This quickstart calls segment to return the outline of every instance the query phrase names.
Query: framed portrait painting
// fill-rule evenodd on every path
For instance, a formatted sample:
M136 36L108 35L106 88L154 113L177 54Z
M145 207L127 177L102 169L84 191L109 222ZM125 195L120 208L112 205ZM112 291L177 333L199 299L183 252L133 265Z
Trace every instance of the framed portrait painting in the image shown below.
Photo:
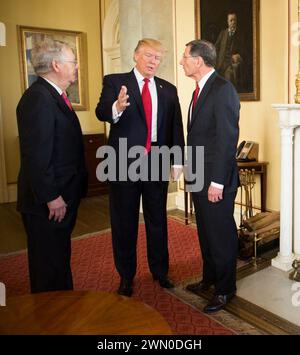
M207 40L215 44L217 52L217 56L216 69L218 73L232 82L236 88L242 101L258 101L260 94L259 37L259 0L195 0L195 11L196 37Z
M74 52L76 60L78 64L78 76L76 82L70 85L67 91L68 96L73 106L74 110L81 111L88 109L87 80L87 59L84 34L82 32L70 31L51 29L17 26L19 42L19 53L22 90L25 91L37 78L31 63L31 52L35 45L40 41L46 40L49 38L65 42L71 47Z

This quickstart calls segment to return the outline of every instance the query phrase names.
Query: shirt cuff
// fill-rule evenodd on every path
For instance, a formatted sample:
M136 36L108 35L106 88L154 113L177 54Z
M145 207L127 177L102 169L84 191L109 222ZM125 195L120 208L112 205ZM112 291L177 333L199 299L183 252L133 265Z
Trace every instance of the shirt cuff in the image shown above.
M222 189L223 191L224 185L213 182L211 182L211 186L215 187L219 189Z
M115 101L112 107L112 116L113 122L114 124L118 122L123 112L118 113L116 105L117 101Z

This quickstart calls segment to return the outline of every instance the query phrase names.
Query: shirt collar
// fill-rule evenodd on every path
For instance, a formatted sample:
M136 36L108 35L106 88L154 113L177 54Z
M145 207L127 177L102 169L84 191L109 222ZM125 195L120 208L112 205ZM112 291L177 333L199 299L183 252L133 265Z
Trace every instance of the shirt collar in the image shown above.
M45 80L52 86L56 89L60 96L63 92L64 91L60 89L62 88L60 88L54 83L50 80L44 77L42 78Z
M207 73L204 77L202 77L198 83L198 85L200 89L200 91L201 91L206 83L210 77L215 71L215 69L213 69Z
M138 71L136 67L134 69L134 73L138 82L138 83L142 83L143 82L144 76ZM153 84L154 82L154 77L150 77L152 78L149 78L150 82L150 84Z

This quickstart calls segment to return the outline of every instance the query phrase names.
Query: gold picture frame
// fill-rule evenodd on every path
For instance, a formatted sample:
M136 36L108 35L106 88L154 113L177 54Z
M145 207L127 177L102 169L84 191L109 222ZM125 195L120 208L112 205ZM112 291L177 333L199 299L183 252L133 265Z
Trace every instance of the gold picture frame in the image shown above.
M259 36L259 18L260 0L195 0L195 34L197 39L205 39L215 44L217 48L217 63L216 70L233 82L239 94L241 101L258 101L260 98L260 67ZM241 44L241 63L239 75L241 75L242 80L238 83L231 79L230 74L238 67L232 58L232 67L237 66L230 72L230 67L226 73L218 70L218 60L223 55L218 56L221 51L220 46L218 49L218 44L222 35L225 31L227 26L227 19L229 14L236 13L237 21L237 32L240 37L239 41ZM224 53L224 47L221 52ZM224 46L224 39L222 45Z
M78 64L78 78L74 84L70 85L67 90L68 96L75 111L83 111L88 110L88 106L87 63L86 39L84 33L75 31L51 29L45 28L39 28L23 26L17 26L18 35L19 53L21 77L21 83L23 92L36 80L37 76L34 71L30 61L31 51L37 41L42 40L48 37L68 43L73 50Z

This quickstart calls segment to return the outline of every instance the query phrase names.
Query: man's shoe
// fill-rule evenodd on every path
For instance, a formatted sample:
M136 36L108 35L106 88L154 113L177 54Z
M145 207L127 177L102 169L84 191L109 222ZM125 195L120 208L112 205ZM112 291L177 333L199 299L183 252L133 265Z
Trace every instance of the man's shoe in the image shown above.
M212 283L208 283L202 280L202 281L196 283L190 284L186 286L186 289L191 292L198 292L207 291L212 285Z
M126 278L121 278L120 285L117 292L118 292L119 295L128 296L126 297L131 297L133 291L132 286L133 283L132 280L124 279Z
M234 291L233 293L232 293L225 295L215 295L209 303L204 307L203 312L208 313L212 313L216 312L220 310L234 297L235 293Z
M154 281L155 280L158 280L159 283L162 288L168 288L166 289L174 288L175 286L171 280L166 276L162 277L153 276Z

